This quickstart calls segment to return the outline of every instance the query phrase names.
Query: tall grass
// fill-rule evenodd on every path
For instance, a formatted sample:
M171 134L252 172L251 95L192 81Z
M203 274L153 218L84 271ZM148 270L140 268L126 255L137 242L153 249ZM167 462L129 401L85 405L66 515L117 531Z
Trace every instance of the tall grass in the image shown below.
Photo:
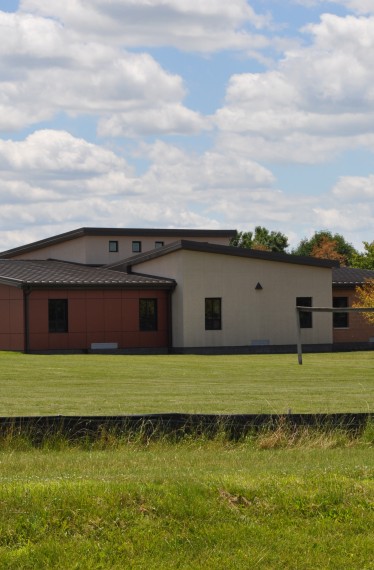
M211 441L229 444L239 443L254 449L318 448L323 449L339 447L370 446L374 445L374 421L370 419L360 428L352 429L349 425L337 427L327 424L309 426L305 425L297 426L290 423L285 416L280 416L277 422L243 431L243 433L233 432L231 422L223 420L213 427L198 426L194 428L181 426L177 429L170 429L166 426L148 424L146 420L134 427L114 428L104 423L95 431L70 435L62 429L41 432L37 424L24 429L15 427L11 424L0 432L0 451L41 449L60 450L75 448L90 450L115 450L130 446L147 446L153 443L164 443L168 445L198 443L202 444Z
M366 431L361 435L306 432L305 428L291 435L280 429L249 436L238 442L227 439L223 433L210 437L189 435L175 442L162 437L150 439L112 438L106 433L95 442L46 441L41 447L16 447L13 439L0 449L0 568L14 570L69 568L78 569L200 569L245 570L253 568L265 570L292 569L302 570L371 569L373 557L372 529L374 524L373 445Z

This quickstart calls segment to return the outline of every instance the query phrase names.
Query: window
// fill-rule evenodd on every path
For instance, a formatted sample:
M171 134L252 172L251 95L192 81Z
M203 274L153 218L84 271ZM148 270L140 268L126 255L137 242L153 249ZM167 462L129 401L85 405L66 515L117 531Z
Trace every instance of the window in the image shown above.
M114 240L110 240L109 243L109 252L117 252L119 251L118 246L118 241Z
M348 313L342 312L343 313L335 312L333 314L333 328L348 328L349 322ZM344 308L348 307L348 297L333 297L333 308Z
M155 247L156 249L160 248L164 246L164 241L155 241Z
M133 253L137 253L141 252L141 241L132 241L132 251Z
M68 332L68 299L50 299L48 303L48 314L49 332L53 333Z
M157 299L139 299L139 327L141 331L157 331Z
M221 330L222 326L222 320L221 313L222 315L221 306L221 298L205 298L205 330Z
M300 328L312 328L312 312L306 312L300 311L299 316ZM298 306L307 307L312 307L312 297L297 297L296 301L296 305Z

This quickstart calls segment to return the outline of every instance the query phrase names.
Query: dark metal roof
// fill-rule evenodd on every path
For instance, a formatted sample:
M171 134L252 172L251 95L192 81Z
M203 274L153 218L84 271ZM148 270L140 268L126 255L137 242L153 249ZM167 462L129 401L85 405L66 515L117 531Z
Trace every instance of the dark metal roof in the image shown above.
M354 287L364 283L366 279L374 279L374 270L363 269L347 267L340 267L338 268L333 268L333 286L346 287Z
M163 256L182 249L207 253L218 254L264 260L319 267L330 268L338 266L338 262L333 260L329 260L306 256L299 256L283 253L277 253L266 251L214 244L203 242L197 242L184 240L180 240L160 248L139 254L123 260L106 265L107 269L114 269L118 271L130 271L133 266L143 262Z
M18 287L33 286L40 288L75 288L79 287L90 288L171 288L175 287L175 281L171 279L142 275L130 274L73 263L49 260L8 260L0 259L0 283Z
M217 237L230 239L236 235L236 230L231 229L227 230L187 229L157 229L143 228L109 228L83 227L74 230L53 236L1 252L0 253L0 258L11 258L15 256L31 252L46 247L85 236L101 236L116 237L126 236L147 237L152 236L157 237L194 238L194 237L205 238Z

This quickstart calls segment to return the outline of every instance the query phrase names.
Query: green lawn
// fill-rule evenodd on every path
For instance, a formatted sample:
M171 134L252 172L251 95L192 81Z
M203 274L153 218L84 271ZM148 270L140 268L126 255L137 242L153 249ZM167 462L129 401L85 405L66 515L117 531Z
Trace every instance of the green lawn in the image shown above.
M215 438L186 436L179 443L162 436L147 441L136 434L113 437L109 433L95 441L46 440L40 448L35 448L27 437L4 437L0 442L0 570L38 570L42 569L100 570L211 570L373 570L374 482L373 425L369 424L363 434L351 434L340 431L301 430L298 435L284 428L249 436L236 444L220 434ZM303 367L298 365L296 355L268 356L107 356L95 355L49 356L0 353L1 415L76 414L118 414L156 412L273 412L332 412L373 411L374 381L374 352L358 353L305 355Z
M176 445L161 441L146 445L126 444L104 450L69 448L63 450L45 449L22 451L0 450L0 568L5 570L52 569L105 569L262 570L373 570L374 548L372 532L374 520L373 449L369 442L348 442L335 448L336 441L328 440L282 449L261 449L252 442L232 443L218 440L206 441L186 440Z
M374 400L374 352L363 352L315 354L304 354L304 364L299 367L296 355L251 355L217 356L176 355L170 356L56 355L27 355L19 353L0 353L0 367L1 389L0 416L33 415L106 415L171 412L202 413L284 413L291 409L293 413L372 412Z

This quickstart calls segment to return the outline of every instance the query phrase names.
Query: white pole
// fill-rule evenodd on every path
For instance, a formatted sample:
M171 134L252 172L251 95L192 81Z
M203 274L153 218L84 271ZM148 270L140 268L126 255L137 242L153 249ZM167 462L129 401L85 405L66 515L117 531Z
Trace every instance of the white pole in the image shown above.
M354 312L374 312L374 307L356 308L358 307L352 308L353 307L345 308L316 307L296 307L297 333L297 343L298 361L299 365L302 365L302 351L301 334L301 330L299 314L300 311L311 312L323 312L338 313L347 312L345 313Z

